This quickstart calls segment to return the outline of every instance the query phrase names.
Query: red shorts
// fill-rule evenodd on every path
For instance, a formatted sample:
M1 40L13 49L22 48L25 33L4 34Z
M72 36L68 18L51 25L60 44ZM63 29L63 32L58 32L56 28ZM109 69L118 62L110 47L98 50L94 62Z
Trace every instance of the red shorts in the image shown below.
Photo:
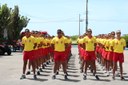
M44 55L47 56L49 52L48 48L44 48Z
M99 48L101 47L97 46L96 47L96 52L100 53L99 52Z
M82 47L81 54L81 58L84 59L85 53L85 51Z
M66 61L67 60L67 56L66 58L65 52L59 52L55 51L54 54L54 60L57 61Z
M111 51L109 51L107 56L107 60L112 61L113 61L113 52Z
M95 51L86 51L84 58L85 62L86 61L96 60Z
M35 60L34 53L34 51L24 51L23 54L23 59L24 61L28 60L32 61Z
M113 61L115 62L119 61L121 63L125 62L124 61L124 54L122 53L114 53L113 56Z
M38 50L36 50L38 49L34 50L34 56L36 60L38 57Z
M105 51L104 54L104 59L106 59L107 61L108 51Z
M47 54L47 49L46 48L42 48L42 57L45 57Z
M42 57L42 50L43 49L39 48L39 58Z
M70 51L70 48L69 47L65 50L65 54L67 58L68 59Z

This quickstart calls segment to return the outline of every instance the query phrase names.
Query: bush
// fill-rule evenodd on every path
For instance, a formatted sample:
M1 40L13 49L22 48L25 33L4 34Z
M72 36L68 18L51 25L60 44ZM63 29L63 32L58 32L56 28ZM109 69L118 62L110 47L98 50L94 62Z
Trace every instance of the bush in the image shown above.
M126 35L123 36L123 37L126 41L126 47L128 47L128 34Z

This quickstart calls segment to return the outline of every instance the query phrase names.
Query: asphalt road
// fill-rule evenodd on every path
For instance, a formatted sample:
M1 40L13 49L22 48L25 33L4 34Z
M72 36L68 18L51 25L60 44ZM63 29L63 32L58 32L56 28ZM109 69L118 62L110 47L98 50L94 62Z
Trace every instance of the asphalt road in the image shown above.
M60 70L60 75L57 76L57 79L53 80L52 77L53 67L53 63L49 64L46 69L44 69L40 76L36 76L39 78L37 80L33 80L33 76L32 74L27 76L27 78L23 80L20 80L20 79L22 72L22 53L20 52L13 52L11 56L6 56L8 55L1 56L0 54L0 85L86 85L120 85L128 85L128 51L126 51L124 52L125 56L124 69L124 76L126 80L125 81L121 81L119 76L118 78L117 76L116 80L112 80L112 73L108 78L100 68L100 66L101 65L97 64L97 74L99 75L100 79L101 80L96 80L94 76L92 76L92 72L91 74L89 70L88 73L87 80L83 80L83 73L80 73L79 67L80 67L79 63L78 54L77 48L73 47L72 50L73 57L72 55L69 65L68 74L69 72L68 80L65 80L63 74L62 70Z

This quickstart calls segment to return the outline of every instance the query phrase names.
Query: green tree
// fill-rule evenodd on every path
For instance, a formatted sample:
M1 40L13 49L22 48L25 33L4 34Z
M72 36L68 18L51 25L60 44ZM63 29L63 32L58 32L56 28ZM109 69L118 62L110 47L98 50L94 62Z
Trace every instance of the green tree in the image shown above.
M22 16L19 14L19 7L17 6L14 7L14 9L7 7L7 4L3 4L5 5L0 6L0 41L3 41L4 40L3 35L5 28L7 31L8 38L7 36L7 38L9 42L13 42L11 41L16 40L21 36L19 35L22 29L26 27L30 19L26 18L28 17Z
M128 34L126 35L123 36L123 37L126 41L127 46L126 44L127 48L128 46Z
M7 6L7 4L4 4L4 6L3 4L1 8L0 6L0 37L1 35L0 41L3 41L5 39L3 37L4 29L7 29L9 21L10 14L10 10Z
M78 37L78 35L73 35L75 36L71 36L71 39L74 41L76 41Z
M18 39L21 31L24 27L26 27L29 21L30 20L26 17L22 16L19 15L19 9L17 5L16 7L15 5L14 10L11 11L10 22L8 28L8 35L9 41L16 40Z

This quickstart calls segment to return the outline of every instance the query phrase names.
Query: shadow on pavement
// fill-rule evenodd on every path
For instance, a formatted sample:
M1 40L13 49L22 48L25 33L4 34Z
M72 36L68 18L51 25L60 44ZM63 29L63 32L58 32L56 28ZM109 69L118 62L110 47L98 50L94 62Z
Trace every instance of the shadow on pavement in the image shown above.
M69 78L65 80L66 79L59 79L61 78L57 79L58 80L70 82L80 82L80 80L73 79L69 79Z
M79 69L72 68L68 68L68 70L77 70Z
M51 75L43 74L41 74L39 75L37 76L49 76Z
M52 73L52 71L48 71L44 70L46 71L43 70L43 73Z
M101 80L94 79L90 79L88 80L99 81L108 82L112 81L108 79L99 79Z
M73 73L78 73L78 71L69 71L69 70L66 72Z
M54 69L50 68L45 67L45 70L52 70Z
M48 81L48 79L43 79L37 78L37 80L36 80L32 78L25 78L29 80L40 81L41 82Z
M79 77L81 75L74 75L68 74L68 76L73 77Z

